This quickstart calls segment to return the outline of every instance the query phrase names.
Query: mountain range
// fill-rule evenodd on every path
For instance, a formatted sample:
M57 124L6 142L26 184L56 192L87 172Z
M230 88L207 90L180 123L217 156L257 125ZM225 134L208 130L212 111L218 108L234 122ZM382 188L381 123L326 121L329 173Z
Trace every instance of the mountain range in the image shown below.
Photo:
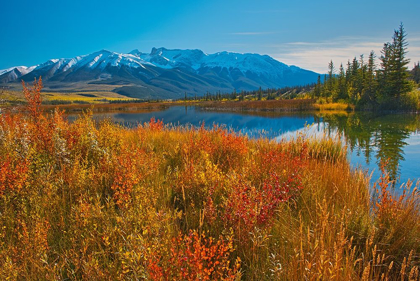
M52 91L66 92L75 91L112 91L128 97L141 98L177 98L184 97L184 94L201 96L208 92L214 93L218 91L227 92L246 90L255 90L259 88L278 88L313 83L317 80L318 74L295 66L290 66L278 61L267 55L221 52L213 54L206 54L200 50L186 50L159 48L153 48L150 53L143 53L138 50L134 50L126 54L103 50L90 54L67 59L52 59L38 65L28 67L24 66L14 67L0 71L0 86L12 86L23 81L29 82L41 76L43 80L45 91Z

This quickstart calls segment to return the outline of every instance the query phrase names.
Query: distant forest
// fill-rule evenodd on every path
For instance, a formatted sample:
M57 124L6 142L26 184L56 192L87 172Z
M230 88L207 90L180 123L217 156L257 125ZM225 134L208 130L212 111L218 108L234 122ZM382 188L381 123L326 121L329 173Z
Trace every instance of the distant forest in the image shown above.
M208 92L203 96L188 96L185 94L184 100L201 100L210 101L233 100L263 100L288 99L292 99L303 95L311 91L315 87L315 83L302 86L297 86L278 88L272 88L262 89L261 86L258 90L252 91L242 91L238 92L235 90L230 93L224 93L220 92L212 93Z
M375 53L371 50L367 63L362 54L359 59L354 58L353 61L348 61L346 69L341 64L337 75L333 62L329 62L329 70L322 80L320 76L312 92L312 97L327 101L338 102L345 102L353 104L359 109L378 110L415 110L419 104L418 95L412 91L420 81L419 63L415 64L414 69L410 72L407 67L409 61L406 57L408 44L406 40L406 35L402 23L397 31L396 29L392 38L392 42L385 43L382 50L379 58L381 67L377 68Z
M414 90L420 86L420 64L415 62L413 70L408 70L409 59L406 58L408 44L406 40L406 34L402 23L392 36L392 42L385 43L379 58L381 64L377 65L375 52L371 51L366 62L363 55L348 62L346 68L341 64L337 72L332 60L328 66L329 70L327 74L318 77L317 83L301 86L278 88L260 89L253 91L246 91L226 93L212 93L208 92L203 96L185 94L184 100L205 100L209 101L226 100L260 100L289 99L307 97L315 98L321 103L337 102L351 104L360 110L417 110L419 105L419 94Z

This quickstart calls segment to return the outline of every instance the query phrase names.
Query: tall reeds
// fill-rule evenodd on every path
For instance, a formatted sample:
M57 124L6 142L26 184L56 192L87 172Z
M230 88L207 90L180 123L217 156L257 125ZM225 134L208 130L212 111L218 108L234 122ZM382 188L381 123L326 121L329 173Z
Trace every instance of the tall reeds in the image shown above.
M36 114L3 114L0 118L0 279L24 280L148 280L419 280L420 197L416 188L409 189L400 197L392 196L385 172L375 191L370 191L368 175L349 166L340 140L298 138L294 140L276 142L265 139L253 140L218 127L212 129L166 126L156 119L132 129L126 129L107 121L96 123L88 113L70 124L59 111L47 116L35 110ZM25 90L36 102L40 87Z

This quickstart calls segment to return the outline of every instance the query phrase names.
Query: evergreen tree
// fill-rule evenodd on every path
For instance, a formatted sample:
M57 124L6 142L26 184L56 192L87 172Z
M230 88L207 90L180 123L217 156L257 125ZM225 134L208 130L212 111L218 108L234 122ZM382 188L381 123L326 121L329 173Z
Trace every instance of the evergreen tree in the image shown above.
M239 101L243 101L244 99L244 95L245 97L244 92L245 91L241 91L239 98Z
M347 87L346 74L343 66L341 63L340 67L338 79L338 90L337 99L340 100L347 100L348 98L348 91Z
M358 85L357 83L358 88L359 98L361 98L364 94L365 88L364 88L367 70L367 66L365 63L364 58L364 54L360 55L359 62L360 68L358 72Z
M314 89L314 97L319 98L321 95L321 86L322 88L321 81L321 77L319 74L318 77L317 82Z
M365 103L369 103L372 105L376 104L376 95L377 83L375 75L376 70L375 59L375 55L374 51L371 51L368 62L367 69L364 81L364 87L363 85L364 90L362 98L364 104Z
M409 61L406 57L408 44L406 41L406 36L402 23L397 31L395 29L392 43L386 43L382 49L381 62L381 67L379 81L379 89L382 107L388 109L394 109L401 106L401 98L411 90L411 86L408 80L409 74L407 71L407 66Z
M325 96L328 97L334 97L335 95L335 78L334 76L335 68L332 60L331 60L328 66L328 77L326 82L325 83L326 88L325 91Z
M406 41L406 36L402 23L397 31L395 29L392 43L385 43L381 52L380 61L380 67L377 71L375 61L375 55L373 51L370 53L368 63L365 62L363 55L361 55L359 60L355 57L352 61L348 61L346 71L341 64L338 76L334 76L334 66L332 60L328 66L329 70L325 77L322 85L318 76L318 82L314 87L312 93L312 97L323 97L327 98L332 97L332 101L341 100L348 100L355 105L371 108L393 109L402 108L414 108L418 105L414 97L407 95L411 90L413 83L408 80L410 78L419 84L420 80L420 71L419 64L415 64L411 74L407 71L407 66L409 61L406 57L408 44Z
M410 60L406 58L408 42L407 44L406 39L406 35L402 24L401 22L399 29L394 32L392 47L393 54L391 58L392 59L391 70L391 75L393 82L392 95L399 101L401 96L407 93L411 90L410 84L408 80L409 75L407 71L407 66Z
M356 57L355 56L351 64L351 71L350 84L350 88L349 95L351 99L353 104L356 104L359 98L360 94L361 86L359 85L363 82L360 81L361 77L360 65Z
M390 67L391 47L389 42L384 44L383 48L381 51L381 55L380 59L381 63L381 68L379 72L379 78L378 76L379 86L379 92L380 96L383 100L389 95L391 82L389 72L390 74Z
M327 74L324 74L324 77L323 86L321 90L321 97L327 97L328 88L327 83Z
M411 72L412 79L417 83L419 84L420 82L420 69L419 62L416 64L414 64L414 67Z
M234 92L233 90L231 97L231 100L235 100L237 96L236 88L235 90L234 88Z

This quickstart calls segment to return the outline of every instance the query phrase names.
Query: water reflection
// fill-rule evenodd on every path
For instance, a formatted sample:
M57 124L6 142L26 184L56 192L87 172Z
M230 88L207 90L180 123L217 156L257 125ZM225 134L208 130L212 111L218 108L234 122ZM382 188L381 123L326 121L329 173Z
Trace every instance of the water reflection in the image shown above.
M160 119L166 124L171 124L177 126L191 125L197 127L201 126L204 122L205 128L211 128L215 125L224 126L229 129L246 134L251 137L256 137L263 136L269 138L274 138L288 132L294 132L305 127L306 124L311 124L315 122L314 115L306 113L300 114L266 115L267 114L258 115L244 114L233 112L226 112L218 113L206 111L202 111L198 108L192 107L175 106L162 111L158 111L142 113L129 113L125 112L117 113L94 113L93 118L97 120L109 119L128 127L133 127L148 121L152 118ZM74 120L77 115L69 116L69 120Z
M371 167L374 166L378 167L383 163L387 163L386 168L392 180L398 180L401 175L401 170L400 166L406 159L405 147L409 145L408 141L413 138L419 135L420 123L419 115L409 114L380 115L369 113L355 113L350 115L342 114L337 114L317 115L315 118L317 123L327 123L329 127L344 135L351 152L356 158L363 154L365 161L365 166ZM409 164L417 166L417 179L419 176L419 163L414 160ZM375 159L375 165L371 163L373 156Z
M297 132L304 131L310 134L321 133L325 131L330 134L339 134L345 136L349 150L349 158L352 164L373 171L373 181L379 178L379 166L381 162L388 161L387 169L392 179L399 179L402 183L409 179L416 180L420 178L420 119L418 115L403 114L391 115L382 115L354 113L348 114L344 113L338 114L300 113L277 114L266 112L251 113L227 112L216 112L202 111L198 108L179 106L160 111L141 113L108 113L94 114L94 118L99 120L109 118L126 126L133 127L148 121L153 117L160 120L167 124L200 126L204 123L206 128L210 128L214 125L221 125L252 137L264 136L273 139L279 139L290 136L294 136Z

